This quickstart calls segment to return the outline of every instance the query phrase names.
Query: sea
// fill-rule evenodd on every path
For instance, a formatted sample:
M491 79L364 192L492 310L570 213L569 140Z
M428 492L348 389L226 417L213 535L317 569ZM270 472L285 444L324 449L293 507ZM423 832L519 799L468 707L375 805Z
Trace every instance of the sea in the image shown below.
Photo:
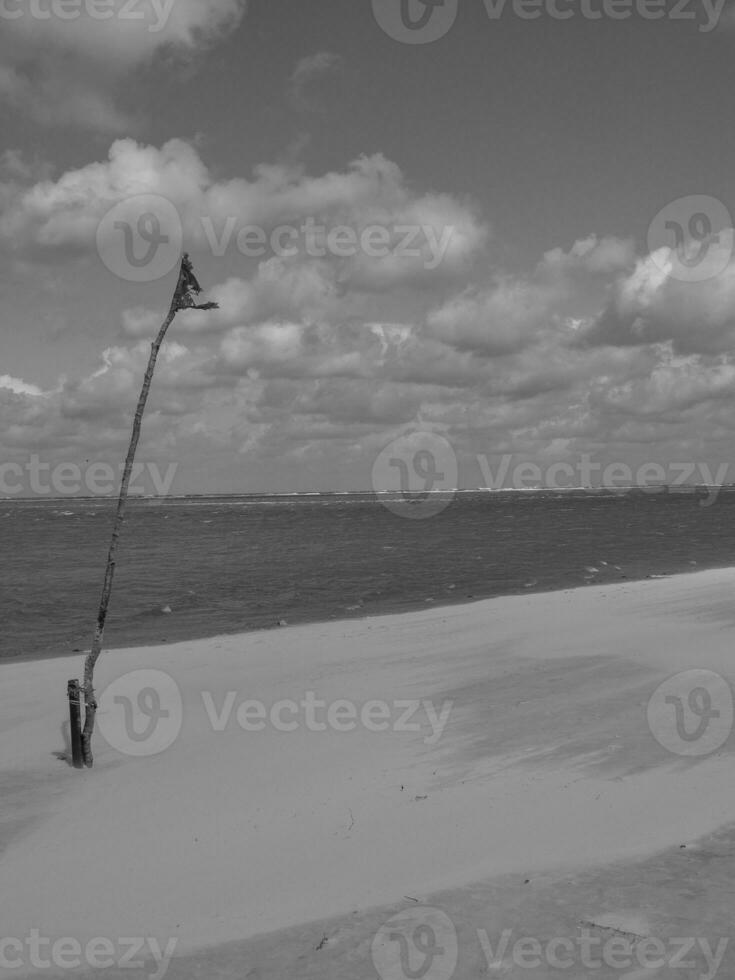
M443 497L414 498L370 493L218 496L131 500L118 551L116 576L105 638L106 649L157 644L310 622L352 618L466 602L504 594L538 592L657 577L735 564L735 488L646 489L463 492ZM97 612L116 502L109 499L33 499L0 500L0 661L68 656L89 649Z

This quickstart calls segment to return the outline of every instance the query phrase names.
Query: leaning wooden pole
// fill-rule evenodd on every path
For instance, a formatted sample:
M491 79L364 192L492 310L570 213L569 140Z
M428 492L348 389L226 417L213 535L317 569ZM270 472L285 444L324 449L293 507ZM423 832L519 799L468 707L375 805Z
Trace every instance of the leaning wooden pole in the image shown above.
M168 314L153 344L134 420L132 434L124 467L116 513L108 555L103 587L91 650L85 661L83 686L85 710L84 727L82 733L82 749L84 764L90 769L93 765L91 741L94 730L97 705L94 689L94 670L101 653L105 627L112 590L116 564L116 553L125 517L130 481L141 432L142 422L160 349L176 314L182 309L215 309L217 304L209 303L197 307L192 296L202 291L194 275L189 257L184 254L177 284Z

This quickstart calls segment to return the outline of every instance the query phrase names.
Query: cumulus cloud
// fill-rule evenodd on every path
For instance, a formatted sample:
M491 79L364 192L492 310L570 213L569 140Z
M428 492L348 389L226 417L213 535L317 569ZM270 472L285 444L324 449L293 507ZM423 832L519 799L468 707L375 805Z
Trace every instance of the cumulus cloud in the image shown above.
M23 379L13 377L9 375L2 375L0 378L0 388L18 395L26 395L36 397L41 397L45 394L38 386L26 383Z
M554 333L562 343L590 311L598 312L608 285L616 280L622 271L632 266L635 260L633 243L617 239L592 236L574 243L568 253L559 248L547 252L531 276L523 277L497 273L490 283L480 287L472 286L434 310L428 315L427 328L431 335L457 348L495 356L513 353L541 340L545 334Z
M124 139L113 144L107 162L91 164L81 169L65 173L56 181L42 181L26 189L0 215L0 237L18 252L29 246L62 250L69 246L81 248L91 252L95 246L97 229L102 218L112 206L140 194L169 192L172 198L186 200L198 196L207 180L207 172L193 148L181 141L173 141L159 151L151 147L139 146L134 140Z
M324 99L328 94L328 88L335 84L334 77L342 68L342 59L338 54L322 51L299 60L289 80L289 99L295 109L315 111L322 107Z
M139 0L132 5L126 0L110 0L105 5L104 16L92 12L87 4L79 4L77 10L71 10L68 19L51 15L51 6L47 5L48 18L37 18L28 10L21 16L3 18L3 31L8 43L30 52L53 49L60 49L105 66L107 70L133 67L152 58L160 49L166 47L187 51L212 43L238 25L244 15L246 7L244 0Z
M671 342L675 351L682 354L695 353L717 354L732 349L735 338L735 273L732 244L734 232L729 231L720 235L720 240L712 245L712 260L722 271L700 282L685 281L680 274L674 254L667 247L639 259L630 274L617 279L608 302L580 333L577 343L596 345L642 346L650 344Z
M195 334L220 332L234 326L253 324L267 320L297 318L306 323L327 320L338 311L336 273L327 263L317 261L306 263L287 263L277 257L259 263L256 273L249 279L232 277L211 289L208 294L220 307L213 312L189 311L179 324L182 332ZM128 336L150 336L161 315L139 308L123 312L123 332Z
M0 99L23 116L43 125L64 126L82 126L113 134L137 125L133 116L118 109L110 95L91 89L77 79L67 78L61 89L58 78L37 78L32 80L11 66L0 67Z
M497 280L491 287L478 290L472 287L447 301L444 305L430 313L427 322L429 332L437 338L458 349L472 350L491 355L507 354L521 349L530 341L535 331L545 324L551 315L550 303L544 291L525 282L503 277Z
M0 241L18 251L35 249L65 257L69 248L90 252L97 246L100 221L117 204L126 209L116 217L135 228L141 215L138 195L157 195L174 206L161 207L163 232L173 236L183 228L187 247L217 256L263 254L267 258L286 256L289 260L322 258L335 270L340 288L379 290L410 282L436 282L465 272L485 244L488 229L471 206L446 194L414 192L397 165L380 154L360 157L342 171L311 178L298 167L281 164L256 166L252 179L215 180L195 148L182 140L172 140L159 149L127 139L114 142L107 160L63 174L58 180L41 182L16 195L0 213ZM104 232L122 250L123 240L114 222ZM256 250L247 236L251 228L257 228Z
M125 0L109 0L100 13L86 3L67 11L68 17L57 16L50 5L38 7L49 16L37 18L20 4L16 16L3 18L3 33L0 39L0 101L44 125L81 127L108 133L125 132L138 124L135 115L116 104L120 81L152 64L156 56L188 57L212 45L238 25L246 12L246 0L139 0L132 6Z
M695 406L731 398L735 392L735 365L728 356L709 358L698 355L681 356L674 353L670 345L662 345L657 352L657 360L648 373L598 390L595 394L595 401L599 407L621 414L670 422Z
M468 201L411 186L398 166L380 154L357 159L340 170L313 177L294 164L261 165L249 177L215 178L195 147L177 139L157 148L122 139L114 144L107 159L52 178L12 152L0 158L0 244L24 258L63 262L69 253L93 255L100 221L112 207L128 201L133 225L135 195L164 195L174 206L196 260L207 256L209 296L221 305L215 312L182 312L162 353L146 424L144 451L204 459L214 452L250 456L257 472L319 464L313 472L338 480L348 464L350 487L369 485L370 453L379 452L393 433L419 419L444 426L461 459L492 450L539 459L568 458L600 448L631 461L655 448L674 458L692 450L693 432L713 427L723 441L733 425L729 405L735 390L735 364L731 356L735 273L732 264L701 284L680 282L668 251L639 256L630 240L594 235L549 251L526 273L490 266L485 248L489 233L485 217ZM49 392L12 376L0 377L0 414L5 452L43 445L96 454L124 446L152 338L161 323L161 311L138 305L123 311L120 343L106 348L96 369ZM281 224L300 228L308 219L324 226L314 241L324 247L329 230L342 226L359 231L376 224L400 237L400 226L452 231L439 267L427 268L431 252L426 235L417 255L312 255L301 237L291 253L240 261L236 236L253 224L267 235ZM219 258L225 271L216 283Z
M569 278L580 275L605 276L619 273L633 266L636 258L634 244L631 239L621 239L610 236L599 237L593 234L576 241L568 252L560 248L549 250L544 256L538 270L542 276L551 275L558 278L561 274Z
M130 424L150 350L149 344L142 342L129 347L117 346L103 350L97 367L88 374L72 379L63 379L54 390L44 392L37 386L9 376L0 377L0 450L4 459L22 459L32 453L42 453L45 460L83 461L88 458L119 463L130 436ZM211 351L191 349L177 342L168 342L162 348L146 419L142 450L156 456L162 453L169 458L181 438L187 437L201 415L206 392L214 386L208 371L212 356ZM217 382L221 400L226 401L222 382Z

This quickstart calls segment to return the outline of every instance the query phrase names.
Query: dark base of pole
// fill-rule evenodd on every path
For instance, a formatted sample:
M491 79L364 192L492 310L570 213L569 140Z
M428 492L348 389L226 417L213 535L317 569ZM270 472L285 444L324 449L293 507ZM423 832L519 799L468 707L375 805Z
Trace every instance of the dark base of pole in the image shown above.
M68 693L70 717L70 735L72 754L72 763L75 769L84 769L81 729L81 691L79 682L71 679L68 683Z

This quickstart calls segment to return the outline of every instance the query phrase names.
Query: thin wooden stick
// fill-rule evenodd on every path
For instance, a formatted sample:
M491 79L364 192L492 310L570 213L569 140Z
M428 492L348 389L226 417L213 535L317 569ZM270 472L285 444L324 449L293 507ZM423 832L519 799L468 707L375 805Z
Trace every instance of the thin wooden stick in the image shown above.
M160 349L167 332L179 310L192 308L201 309L214 309L217 305L212 303L196 306L191 293L200 293L201 289L194 275L188 255L184 255L177 285L168 314L153 344L134 420L132 433L124 468L116 514L108 555L103 588L91 650L85 661L84 680L85 721L82 736L82 748L84 764L90 769L93 765L91 743L97 707L94 691L94 669L101 653L104 634L116 566L116 552L125 517L130 480L141 432L142 422Z

